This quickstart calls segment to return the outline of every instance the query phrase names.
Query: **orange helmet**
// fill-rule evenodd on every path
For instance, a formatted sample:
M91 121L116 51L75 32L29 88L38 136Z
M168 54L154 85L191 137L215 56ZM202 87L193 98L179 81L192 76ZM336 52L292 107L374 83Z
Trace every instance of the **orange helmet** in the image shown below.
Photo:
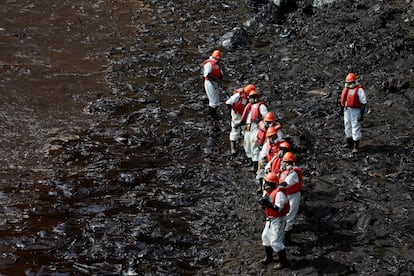
M277 135L278 129L272 126L271 126L267 129L266 136L266 137L270 137L276 135Z
M278 183L279 180L278 179L277 175L275 173L271 172L269 172L264 178L265 181L268 182L274 183Z
M248 85L244 87L244 91L247 93L251 92L252 90L256 90L255 86L252 84L248 84Z
M357 79L357 77L355 73L350 73L346 76L345 81L347 83L351 83L356 81Z
M290 144L286 141L282 141L279 146L281 148L286 148L290 149Z
M220 59L221 57L221 51L219 50L214 50L211 55L212 57L216 59Z
M256 90L254 89L255 90L251 90L249 93L249 97L258 97L259 96Z
M276 120L274 115L273 112L270 112L266 113L266 114L263 119L265 122L274 122Z
M289 162L295 162L296 160L294 154L292 152L288 152L286 153L285 153L282 159L282 161Z

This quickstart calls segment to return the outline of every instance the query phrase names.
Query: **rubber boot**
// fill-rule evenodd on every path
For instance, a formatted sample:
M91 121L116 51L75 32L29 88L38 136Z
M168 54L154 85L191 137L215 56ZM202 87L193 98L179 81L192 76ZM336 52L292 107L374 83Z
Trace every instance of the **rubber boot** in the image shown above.
M216 118L217 120L217 108L214 108L209 106L208 113L208 114L211 118L215 120Z
M265 246L265 248L266 258L263 260L261 262L262 265L267 265L273 262L273 251L272 247L268 246Z
M254 172L256 173L258 169L258 161L253 161L253 163L252 161L253 165L249 170L249 171Z
M236 149L236 141L230 141L230 145L231 153L232 156L235 156L237 152Z
M290 245L292 244L291 237L291 231L285 231L284 234L285 239L284 240L284 244L286 245Z
M277 252L279 259L279 263L277 267L275 268L277 269L281 269L289 267L289 265L286 254L286 250L284 249L282 250L278 252Z
M352 153L358 153L359 151L359 140L355 141L353 141L353 148Z
M346 140L345 144L342 145L343 148L347 148L351 149L352 147L352 142L353 142L352 138L346 138Z

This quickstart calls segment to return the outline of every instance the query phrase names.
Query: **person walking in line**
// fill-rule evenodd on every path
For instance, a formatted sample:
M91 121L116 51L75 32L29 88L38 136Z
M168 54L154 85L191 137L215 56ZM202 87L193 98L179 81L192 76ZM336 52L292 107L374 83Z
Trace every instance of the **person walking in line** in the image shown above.
M241 136L244 131L244 126L240 125L242 116L244 109L248 103L249 99L248 98L249 92L256 89L253 84L249 84L244 87L239 88L233 91L233 95L227 99L226 104L231 107L231 130L229 135L230 143L230 149L232 156L235 156L237 152L237 143L241 138Z
M283 157L285 153L289 152L291 147L288 141L282 141L279 145L279 150L278 154L274 155L272 159L268 162L267 163L265 167L265 174L271 172L272 172L279 176L280 175L281 165L281 160Z
M243 112L241 120L241 124L245 126L244 139L243 143L245 152L248 159L250 159L253 165L250 171L257 172L258 167L258 163L260 148L257 142L258 123L263 117L268 111L267 107L265 103L259 100L259 95L256 90L252 90L249 94L249 102L246 106Z
M279 150L279 146L283 138L281 131L281 124L275 124L275 126L270 126L266 131L266 139L260 152L259 156L259 160L258 169L256 174L256 178L258 186L256 191L260 194L263 189L263 185L262 181L265 174L265 166L274 156L278 154ZM265 117L270 113L269 111ZM259 131L260 134L260 128Z
M284 154L282 160L281 169L279 177L279 185L285 187L289 201L290 209L287 215L286 225L284 230L285 232L285 244L287 245L291 244L291 231L296 217L299 209L301 197L301 190L303 185L302 174L302 170L295 165L296 159L292 152L288 152Z
M279 259L279 263L276 269L281 269L289 266L283 241L284 230L286 225L286 215L289 211L290 207L286 192L284 187L277 185L278 177L273 173L269 173L264 177L265 189L259 203L265 208L266 222L262 234L262 243L265 249L266 258L262 262L263 265L267 265L273 262L273 251L277 252Z
M257 140L260 147L262 147L266 140L266 135L267 131L270 126L274 127L278 129L277 137L279 141L283 141L283 135L281 129L282 129L282 125L276 121L276 120L275 116L273 112L268 112L259 123L258 127Z
M352 148L352 153L357 153L359 150L360 141L362 137L361 128L361 123L363 120L364 113L367 102L366 95L363 87L359 84L358 79L355 73L349 73L345 79L345 86L341 94L341 108L343 109L344 123L346 142L343 146L347 148Z
M260 151L261 151L264 145L267 140L267 134L269 127L273 127L277 129L277 138L278 142L283 140L282 125L276 121L276 119L273 112L268 112L259 123L258 128L257 137L257 141L259 145ZM260 174L261 178L265 175L264 174L261 169L263 169L265 164L265 162L261 168L261 159L262 159L268 154L263 154L266 155L261 157L259 154L259 167L258 174Z
M223 71L220 64L221 58L221 50L214 50L209 58L203 62L203 69L204 85L205 91L207 95L209 103L208 106L208 114L212 119L217 120L217 110L219 103L219 83L223 78Z

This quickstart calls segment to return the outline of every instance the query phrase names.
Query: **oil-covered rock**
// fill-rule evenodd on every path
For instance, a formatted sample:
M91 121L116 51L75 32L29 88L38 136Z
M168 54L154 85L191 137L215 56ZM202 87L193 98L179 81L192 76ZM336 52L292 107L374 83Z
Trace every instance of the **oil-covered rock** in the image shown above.
M267 1L185 2L152 1L120 3L74 3L66 9L32 3L32 9L51 10L51 21L58 19L64 25L45 23L46 37L53 37L53 27L65 25L65 37L96 48L78 60L98 60L106 65L79 64L83 71L74 73L81 82L77 85L68 69L73 63L62 63L61 74L54 72L44 86L59 95L59 89L52 89L63 77L68 97L60 101L49 96L35 101L20 99L24 105L31 103L36 112L26 107L26 113L43 115L23 116L24 112L4 105L0 112L5 125L4 151L9 163L3 162L0 196L2 203L0 225L3 247L0 258L0 271L5 274L45 274L144 275L161 274L184 275L275 275L275 263L264 267L259 264L265 253L261 241L264 212L258 203L255 175L250 172L240 144L237 157L231 156L229 143L230 115L224 101L234 89L249 83L255 84L262 99L280 122L304 174L304 185L299 213L292 232L292 244L286 248L290 266L278 274L381 274L411 275L413 271L412 217L413 177L413 60L413 2L400 0L386 1ZM363 136L358 154L341 147L344 139L343 120L338 103L345 76L350 71L356 72L367 94L368 102L362 128ZM223 103L219 108L219 119L213 123L207 116L207 103L201 75L201 64L216 47L222 49L225 75L220 89ZM11 60L0 54L0 68L9 80L45 80L34 68L49 73L48 61L54 60L39 45L37 58L22 53ZM2 37L25 50L22 41L41 40L39 28L25 34L5 25L0 30ZM36 107L47 100L60 105L71 116L56 116L57 123L52 126L45 118L48 111ZM21 150L15 149L21 138L14 133L12 126L21 124L30 122L23 132L34 141ZM15 3L14 10L28 16L34 16L28 9ZM20 58L31 57L32 64L11 65ZM11 88L10 82L4 81L4 87ZM106 68L96 73L98 66Z

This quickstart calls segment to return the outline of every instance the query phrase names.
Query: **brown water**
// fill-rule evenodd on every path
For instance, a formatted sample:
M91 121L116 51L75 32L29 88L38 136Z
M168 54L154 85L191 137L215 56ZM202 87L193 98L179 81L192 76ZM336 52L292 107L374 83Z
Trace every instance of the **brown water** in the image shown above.
M136 32L136 28L131 20L132 15L146 9L141 1L34 1L2 1L0 8L0 122L1 126L0 147L1 158L0 177L0 196L1 200L0 223L0 271L9 275L21 275L27 269L37 271L54 257L40 253L35 250L18 251L19 248L25 248L24 236L39 235L38 230L51 228L61 222L62 214L49 213L47 204L36 205L39 199L49 194L40 184L36 189L36 183L43 183L54 170L54 165L45 161L53 147L53 141L66 141L78 138L77 134L97 122L97 118L82 111L86 103L112 93L106 79L108 50L117 47ZM140 19L145 20L143 14Z
M143 7L140 2L121 1L107 5L105 1L6 1L1 5L0 42L1 95L2 141L2 169L9 168L20 164L26 167L36 168L43 151L44 140L57 135L63 135L75 128L88 126L91 121L89 117L82 112L82 105L89 100L111 92L105 80L107 61L106 57L108 49L116 46L136 30L130 19L133 10Z
M222 192L216 189L216 183L228 183L229 175L223 177L215 171L220 169L210 158L224 158L216 148L218 135L209 131L204 117L205 97L200 76L202 60L210 50L205 43L212 35L200 31L200 27L216 21L215 17L205 13L199 14L203 3L152 3L154 11L140 1L62 1L58 2L36 1L18 2L10 1L1 6L0 23L0 59L2 102L0 109L2 132L0 148L2 155L0 174L0 273L12 275L52 273L108 275L139 272L162 274L173 271L196 273L216 272L221 259L221 248L213 246L224 239L220 224L225 214L214 214L222 205ZM237 25L236 15L228 14L227 23ZM213 8L219 10L231 7L223 4ZM228 135L222 135L221 146ZM241 8L235 1L233 7ZM177 66L184 59L183 66Z

